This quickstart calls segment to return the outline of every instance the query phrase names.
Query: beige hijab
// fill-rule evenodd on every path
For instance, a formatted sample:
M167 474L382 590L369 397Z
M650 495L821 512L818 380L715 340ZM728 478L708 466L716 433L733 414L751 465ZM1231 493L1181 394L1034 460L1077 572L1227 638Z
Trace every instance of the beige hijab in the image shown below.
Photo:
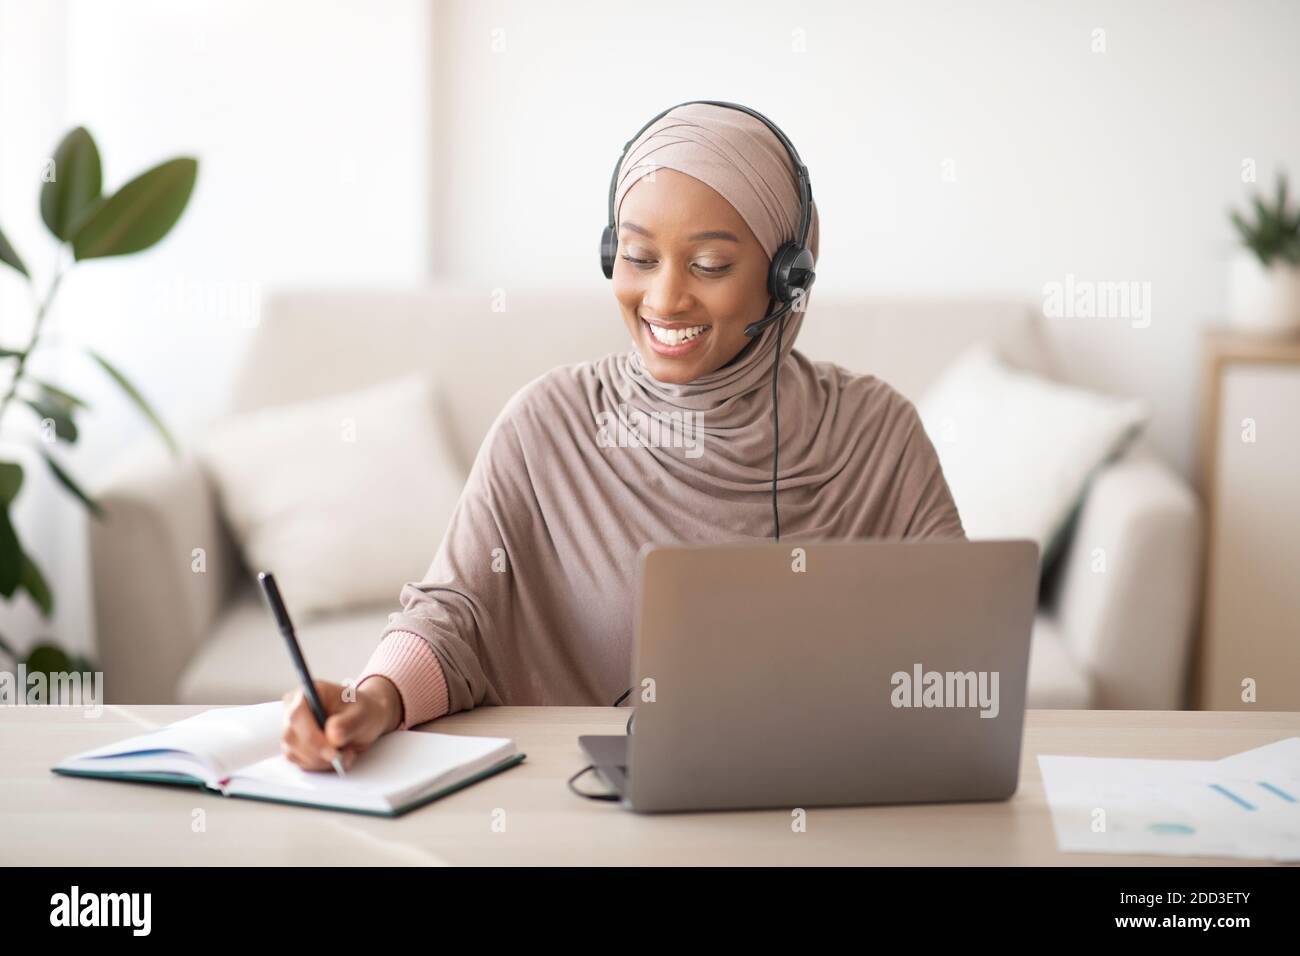
M630 685L636 555L643 544L759 541L771 539L771 374L778 328L769 326L722 369L684 385L661 383L649 374L635 349L552 371L522 388L507 404L484 440L448 530L423 581L406 583L385 632L410 630L428 642L444 668L452 713L481 704L608 705ZM965 537L935 452L912 405L880 379L809 359L793 348L802 323L811 319L807 296L804 311L787 315L780 357L780 443L778 493L783 540L894 537ZM800 216L794 171L784 147L759 119L729 108L694 104L674 109L646 130L629 149L619 170L615 211L633 183L656 168L669 167L701 180L733 204L769 255L793 237ZM814 208L808 247L818 254L818 219Z

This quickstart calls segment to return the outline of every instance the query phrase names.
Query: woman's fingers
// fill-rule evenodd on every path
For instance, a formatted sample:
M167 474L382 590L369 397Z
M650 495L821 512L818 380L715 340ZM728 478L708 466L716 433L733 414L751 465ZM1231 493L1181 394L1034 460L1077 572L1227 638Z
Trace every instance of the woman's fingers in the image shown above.
M282 750L287 758L305 770L322 770L330 768L333 757L337 755L336 749L330 745L318 724L303 690L299 689L285 696L287 710L282 738Z
M327 718L324 734L324 738L328 745L340 750L349 747L368 745L373 736L369 734L369 726L373 722L365 704L359 700L349 704Z
M316 681L316 688L327 717L324 730L319 726L304 691L299 689L284 694L285 720L282 735L282 751L287 759L306 770L326 770L331 768L333 759L339 756L345 769L352 765L358 755L368 749L384 731L386 718L381 701L369 694L357 694L350 700L344 698L342 685L324 681Z

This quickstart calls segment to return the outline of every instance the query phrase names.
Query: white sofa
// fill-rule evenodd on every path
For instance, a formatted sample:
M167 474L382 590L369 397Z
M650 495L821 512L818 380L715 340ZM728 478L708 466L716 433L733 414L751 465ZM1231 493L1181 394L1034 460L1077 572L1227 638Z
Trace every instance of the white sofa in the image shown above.
M419 368L435 372L448 407L450 435L463 476L495 414L518 387L549 368L630 347L610 289L585 292L472 289L445 284L421 290L314 291L276 294L267 302L231 392L230 414L351 390ZM96 489L108 517L89 524L99 659L106 676L106 696L113 702L239 703L273 699L296 683L288 660L227 528L208 478L192 454L180 460L136 461ZM1033 634L1029 697L1031 707L1181 708L1196 587L1200 530L1197 502L1188 488L1140 444L1095 477L1075 524L1053 587L1046 591ZM835 299L817 294L798 343L805 354L882 377L913 400L960 351L977 340L993 341L1012 363L1050 375L1056 373L1036 307L1023 301ZM374 646L404 582L394 580L392 601L299 623L300 639L318 677L353 677ZM199 546L206 551L206 571L194 573L190 556ZM1090 555L1104 547L1108 570L1095 574Z

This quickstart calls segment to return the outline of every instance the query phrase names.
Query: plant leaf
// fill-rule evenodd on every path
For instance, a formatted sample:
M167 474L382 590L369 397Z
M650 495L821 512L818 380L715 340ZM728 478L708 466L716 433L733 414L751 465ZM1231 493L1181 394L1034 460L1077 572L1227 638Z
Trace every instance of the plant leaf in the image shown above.
M16 531L11 523L7 504L0 507L0 596L7 598L12 597L22 578L23 560L23 552Z
M55 179L43 185L40 201L41 218L56 237L65 241L70 239L81 219L100 198L102 187L102 171L99 153L94 140L84 128L78 127L67 134L53 154Z
M60 466L48 452L42 449L42 454L56 478L66 489L76 497L98 518L102 519L105 515L102 507L81 489L74 479Z
M82 399L53 384L28 376L24 376L46 394L65 405L75 408L89 409L89 405Z
M79 223L71 239L76 260L136 253L153 246L169 232L186 208L197 177L197 160L190 158L179 158L164 163L140 175L96 207Z
M1253 238L1251 229L1237 210L1230 210L1230 219L1245 243L1249 244Z
M1260 232L1270 231L1273 227L1272 212L1264 203L1260 196L1256 195L1251 200L1257 215L1258 225L1257 227Z
M51 419L54 424L56 437L70 443L76 442L78 435L78 431L73 419L72 408L43 394L37 398L23 397L21 400L35 411L41 419Z
M0 505L7 505L13 502L23 482L23 470L20 464L12 462L0 462Z
M140 392L129 381L123 374L102 356L92 350L87 350L88 354L108 373L131 400L152 423L174 456L179 455L179 448L160 417L152 408Z
M30 279L28 271L21 258L5 236L2 230L0 230L0 261L8 265Z
M22 571L20 583L33 599L45 617L49 617L53 609L53 598L46 581L40 570L28 555L24 553L22 557Z
M49 643L42 643L31 649L25 662L28 673L42 673L47 674L68 673L72 671L71 661L67 653L56 645Z

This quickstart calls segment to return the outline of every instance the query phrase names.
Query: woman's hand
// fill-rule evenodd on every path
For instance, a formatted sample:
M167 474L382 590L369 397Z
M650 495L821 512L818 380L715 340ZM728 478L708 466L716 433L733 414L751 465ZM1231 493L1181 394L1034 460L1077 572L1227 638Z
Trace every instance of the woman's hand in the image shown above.
M386 677L374 676L353 691L354 699L344 701L345 686L319 679L314 683L327 716L324 732L318 725L302 688L284 694L285 714L281 743L282 754L291 762L305 770L314 771L329 770L334 757L340 757L345 770L382 735L396 728L401 719L401 698L396 688Z

